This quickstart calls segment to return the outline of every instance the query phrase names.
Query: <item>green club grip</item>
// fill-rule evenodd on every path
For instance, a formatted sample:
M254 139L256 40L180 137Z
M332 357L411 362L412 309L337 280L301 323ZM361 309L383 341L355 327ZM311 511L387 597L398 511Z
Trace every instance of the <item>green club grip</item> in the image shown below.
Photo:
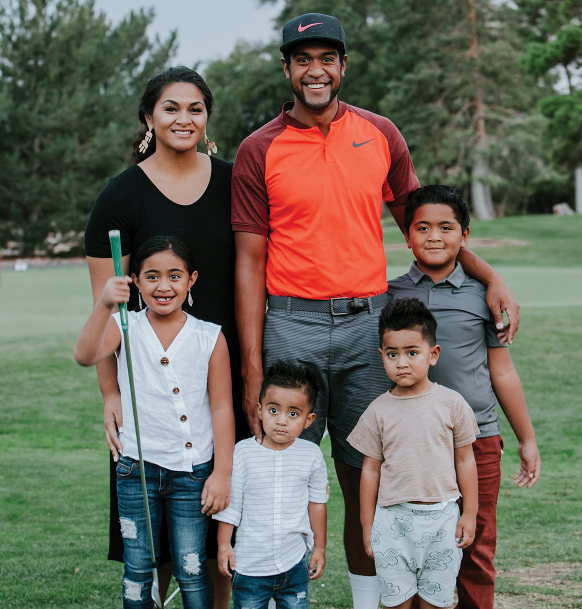
M124 277L123 269L120 234L120 230L111 230L109 233L115 277ZM121 324L123 332L128 330L128 324L127 303L120 303L119 306Z

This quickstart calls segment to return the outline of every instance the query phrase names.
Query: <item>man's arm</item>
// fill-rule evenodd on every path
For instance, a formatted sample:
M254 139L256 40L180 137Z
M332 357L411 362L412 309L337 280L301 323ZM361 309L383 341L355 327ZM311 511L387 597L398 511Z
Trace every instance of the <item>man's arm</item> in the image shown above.
M510 345L519 326L519 304L499 274L487 263L465 246L461 249L457 258L467 274L487 286L487 304L493 315L496 327L499 331L500 345L507 341ZM399 227L404 234L404 222L405 204L389 208ZM509 321L509 325L505 326L502 311L506 311Z
M534 431L529 414L522 386L508 349L502 348L488 348L488 363L492 385L498 401L512 428L518 440L518 452L520 459L520 469L513 482L519 487L526 485L529 489L539 478L540 474L541 462Z
M374 555L371 543L371 535L378 495L382 462L366 455L364 459L360 483L360 517L363 530L363 537L364 545L367 555L373 559Z
M260 389L263 378L262 359L262 338L266 307L266 250L267 238L261 235L243 232L235 232L236 257L235 276L235 313L241 353L241 371L244 385L243 400L243 407L251 431L260 443L262 440L261 427L257 411Z

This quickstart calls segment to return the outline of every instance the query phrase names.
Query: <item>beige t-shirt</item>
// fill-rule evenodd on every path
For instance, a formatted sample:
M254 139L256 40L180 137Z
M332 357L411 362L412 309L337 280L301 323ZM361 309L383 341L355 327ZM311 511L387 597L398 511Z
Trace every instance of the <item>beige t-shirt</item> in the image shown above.
M388 392L380 396L368 407L347 439L352 446L365 455L382 461L378 505L384 507L410 501L439 502L461 495L457 483L454 461L454 449L463 447L474 442L479 431L473 412L461 395L454 391L434 383L430 390L422 394L408 397L395 396Z

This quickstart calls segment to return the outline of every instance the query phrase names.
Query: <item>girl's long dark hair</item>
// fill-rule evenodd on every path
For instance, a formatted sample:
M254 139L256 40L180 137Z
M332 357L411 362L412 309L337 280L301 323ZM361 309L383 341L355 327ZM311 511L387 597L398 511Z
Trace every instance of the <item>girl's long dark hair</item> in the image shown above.
M149 80L140 101L138 115L141 124L136 132L132 145L133 151L130 157L137 163L143 161L155 152L156 147L155 132L150 142L147 149L143 154L139 152L139 146L145 135L147 128L146 115L152 116L155 105L161 96L164 89L169 85L182 82L195 85L202 93L208 117L210 117L212 111L213 99L212 93L203 78L195 71L184 66L167 68Z
M147 240L138 250L135 256L131 261L132 271L138 277L146 259L155 254L167 251L171 251L179 258L183 261L189 276L196 270L191 252L187 245L181 240L174 236L155 236Z

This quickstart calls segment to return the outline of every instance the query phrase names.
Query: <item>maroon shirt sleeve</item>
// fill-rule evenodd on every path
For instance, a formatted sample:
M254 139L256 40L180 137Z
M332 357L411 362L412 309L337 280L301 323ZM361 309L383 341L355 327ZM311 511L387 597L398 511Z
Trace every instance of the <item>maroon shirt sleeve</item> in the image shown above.
M391 160L390 168L382 192L384 202L391 208L405 204L409 193L417 189L420 185L405 140L395 125L388 119L368 111L349 106L349 110L369 121L382 132L388 143Z
M233 169L232 188L232 204L231 219L233 232L247 232L267 236L269 231L269 212L267 187L265 181L265 163L266 155L273 139L285 129L285 125L278 117L245 139L238 150Z

